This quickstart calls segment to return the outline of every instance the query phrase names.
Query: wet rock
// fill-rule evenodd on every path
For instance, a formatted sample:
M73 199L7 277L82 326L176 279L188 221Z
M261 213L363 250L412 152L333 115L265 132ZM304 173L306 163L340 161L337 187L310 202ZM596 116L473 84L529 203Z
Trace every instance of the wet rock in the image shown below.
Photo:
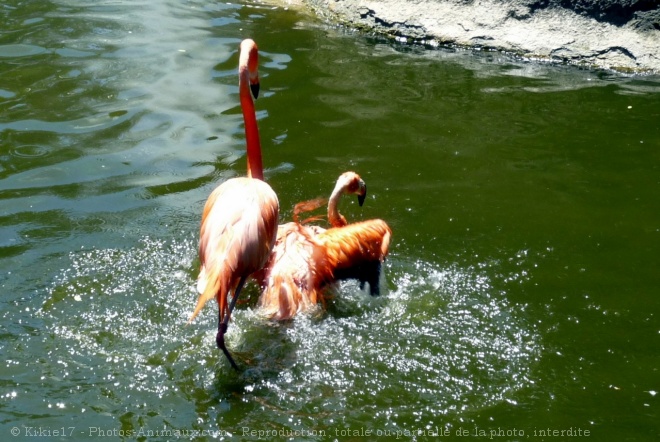
M573 63L628 72L645 72L660 73L660 0L301 0L326 19L406 40L435 45L452 45L512 52L520 56L562 63Z

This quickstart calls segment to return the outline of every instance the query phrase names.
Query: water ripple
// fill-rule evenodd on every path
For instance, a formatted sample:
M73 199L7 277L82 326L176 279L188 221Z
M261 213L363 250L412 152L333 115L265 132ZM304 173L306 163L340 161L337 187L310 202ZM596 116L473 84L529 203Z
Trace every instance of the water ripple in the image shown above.
M28 57L38 55L48 52L47 49L40 46L25 44L10 44L6 45L0 45L0 58L5 58Z
M62 134L81 134L94 132L112 127L120 124L131 119L138 111L136 108L129 110L120 110L72 121L52 122L37 120L32 120L13 121L8 123L0 124L0 131L9 130L29 132L52 132Z

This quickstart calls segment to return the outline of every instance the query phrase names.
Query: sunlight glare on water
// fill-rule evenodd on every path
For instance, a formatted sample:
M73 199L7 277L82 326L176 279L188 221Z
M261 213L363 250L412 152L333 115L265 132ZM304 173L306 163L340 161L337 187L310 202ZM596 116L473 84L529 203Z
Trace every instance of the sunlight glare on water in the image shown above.
M196 296L190 268L196 254L193 240L171 243L146 238L136 247L126 250L97 250L70 253L71 265L57 277L39 315L50 332L42 344L46 348L67 348L59 360L45 361L49 371L64 367L57 375L60 382L73 388L81 378L108 384L107 412L117 414L125 404L125 399L138 395L160 414L167 415L166 405L154 405L177 392L212 397L220 396L220 406L239 407L244 403L268 405L251 410L278 422L278 408L300 416L299 428L331 429L340 414L342 425L359 426L370 420L373 429L401 425L424 425L432 423L435 417L475 411L515 397L516 392L531 385L541 349L539 335L524 317L523 307L511 305L482 270L452 265L445 267L419 261L406 263L393 258L387 269L390 289L381 297L373 298L348 281L328 304L328 314L301 316L289 323L278 324L262 320L253 306L237 307L228 334L229 347L246 370L240 375L235 374L215 346L216 306L210 302L195 325L184 326ZM238 389L240 398L221 393ZM79 312L73 319L66 313L74 308ZM228 428L228 422L218 421L219 428ZM84 406L95 407L93 397Z

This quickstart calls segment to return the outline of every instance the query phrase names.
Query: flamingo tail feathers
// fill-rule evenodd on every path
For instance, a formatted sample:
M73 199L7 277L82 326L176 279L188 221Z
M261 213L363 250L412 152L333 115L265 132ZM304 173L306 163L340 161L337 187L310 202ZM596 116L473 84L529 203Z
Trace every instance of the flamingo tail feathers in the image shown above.
M224 269L219 266L210 266L210 268L204 266L200 272L197 288L200 293L196 306L188 321L189 325L199 313L206 303L212 299L216 298L218 302L219 312L222 321L227 312L227 297L230 287L227 283L229 278L222 275Z

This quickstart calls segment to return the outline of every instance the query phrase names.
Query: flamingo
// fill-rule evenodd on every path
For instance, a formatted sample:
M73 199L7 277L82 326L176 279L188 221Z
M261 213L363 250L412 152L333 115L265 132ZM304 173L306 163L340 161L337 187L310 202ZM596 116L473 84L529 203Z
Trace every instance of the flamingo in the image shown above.
M271 319L282 320L290 319L299 312L310 309L323 299L322 290L337 279L355 278L369 282L372 294L377 294L381 263L387 253L391 231L382 221L380 230L368 222L359 223L363 228L347 230L347 222L337 209L338 202L343 194L356 194L361 206L366 196L366 184L355 172L346 172L340 176L329 200L328 207L328 219L333 227L327 230L317 226L307 226L297 222L297 215L300 210L309 210L319 207L321 200L314 200L297 204L294 210L294 221L279 226L276 243L268 263L259 277L263 290L258 303L263 314ZM336 240L341 241L343 245L331 244ZM383 232L382 223L387 228Z
M224 338L233 309L247 278L266 264L275 242L278 226L279 204L277 196L270 186L264 182L260 143L253 98L258 96L259 89L257 44L252 40L246 39L240 43L239 74L239 94L245 126L247 157L247 177L232 178L217 186L207 200L202 215L199 246L201 266L196 289L200 294L195 309L188 322L192 321L210 299L215 298L219 308L219 318L216 342L234 369L239 369L225 346ZM228 294L233 291L232 302L228 304Z
M263 289L258 304L263 315L276 320L290 319L299 312L308 310L315 306L322 298L323 281L331 279L330 273L318 279L317 275L322 269L315 269L315 263L323 256L323 251L315 241L313 237L326 230L319 226L303 224L315 217L298 223L298 214L318 208L326 201L321 198L311 200L296 204L293 217L294 221L279 226L276 242L268 263L258 277ZM366 184L355 172L347 172L340 176L328 202L328 218L332 225L341 226L347 224L345 219L337 210L339 200L344 193L357 194L359 204L362 205L366 192Z

